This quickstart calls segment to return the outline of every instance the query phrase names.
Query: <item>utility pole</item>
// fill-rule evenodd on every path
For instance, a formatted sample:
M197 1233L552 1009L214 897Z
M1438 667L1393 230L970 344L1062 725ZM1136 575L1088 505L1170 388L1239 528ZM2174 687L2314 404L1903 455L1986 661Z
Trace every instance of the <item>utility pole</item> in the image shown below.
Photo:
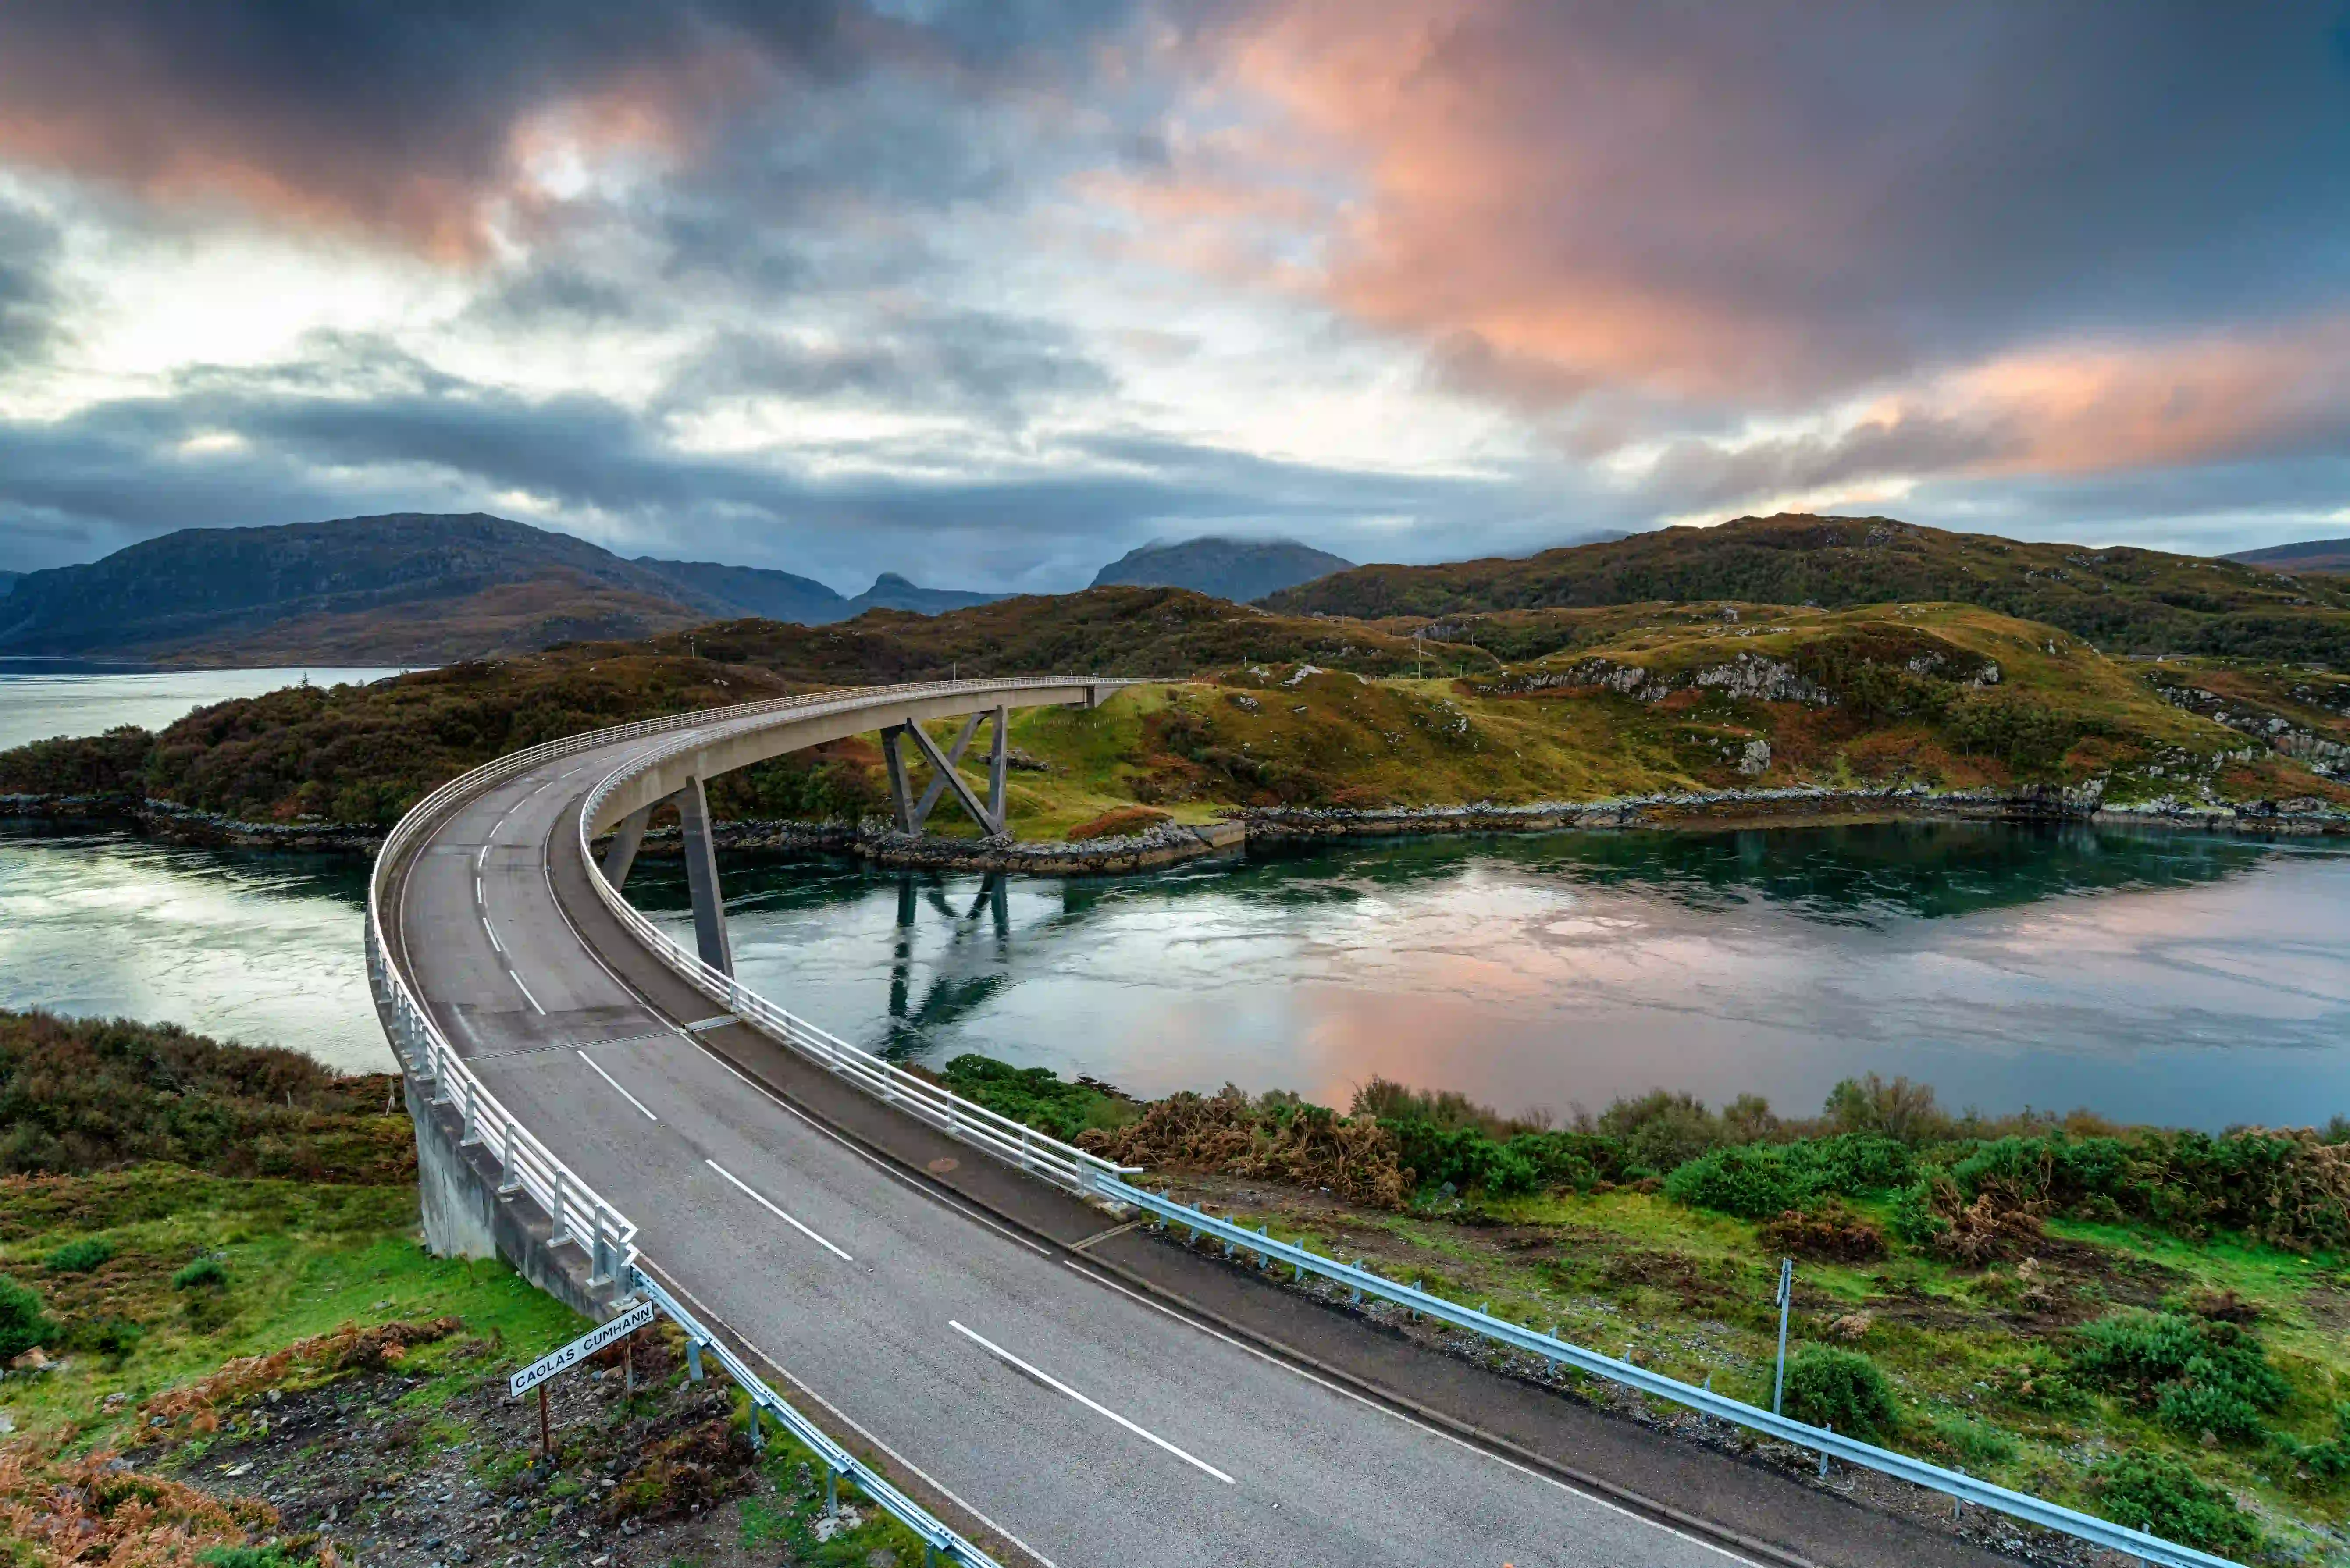
M1789 1314L1792 1299L1793 1260L1783 1257L1776 1303L1780 1309L1780 1318L1776 1370L1774 1377L1773 1409L1774 1415L1781 1415L1784 1383Z

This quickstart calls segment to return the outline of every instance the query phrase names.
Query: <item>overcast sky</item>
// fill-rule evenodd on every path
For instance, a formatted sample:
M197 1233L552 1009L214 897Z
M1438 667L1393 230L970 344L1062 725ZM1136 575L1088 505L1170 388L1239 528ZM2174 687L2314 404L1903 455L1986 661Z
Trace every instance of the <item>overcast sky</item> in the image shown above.
M75 563L165 530L400 511L491 510L638 552L782 566L854 590L885 569L942 587L1062 589L1150 536L1281 534L1360 559L1421 561L1530 550L1598 532L1787 509L1872 513L2023 536L2222 550L2350 532L2350 9L2332 5L1543 5L1289 0L1195 5L418 1L331 9L234 0L14 0L0 10L0 569Z

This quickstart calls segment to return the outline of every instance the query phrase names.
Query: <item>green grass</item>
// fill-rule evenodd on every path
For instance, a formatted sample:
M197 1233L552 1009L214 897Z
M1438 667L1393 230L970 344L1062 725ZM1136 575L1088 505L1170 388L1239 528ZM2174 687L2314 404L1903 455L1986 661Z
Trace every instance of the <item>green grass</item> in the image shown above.
M2310 1533L2350 1524L2350 1483L2296 1475L2289 1443L2320 1444L2335 1436L2334 1405L2350 1397L2350 1357L2340 1331L2350 1299L2350 1254L2295 1252L2223 1237L2193 1244L2150 1229L2057 1220L2030 1270L2054 1295L2051 1312L2026 1309L2016 1262L1970 1269L1904 1246L1878 1263L1797 1262L1796 1349L1860 1354L1886 1376L1893 1399L1886 1438L1896 1447L1994 1480L2093 1509L2100 1500L2079 1459L2082 1453L2147 1452L2246 1501L2270 1538L2320 1553L2339 1551ZM1420 1280L1431 1291L1614 1355L1632 1351L1643 1366L1768 1407L1777 1319L1772 1302L1779 1262L1754 1223L1683 1208L1660 1194L1563 1192L1491 1202L1455 1199L1399 1213L1333 1209L1327 1198L1290 1197L1255 1181L1215 1190L1240 1222L1349 1260L1360 1255L1390 1278ZM2256 1335L2284 1393L2279 1408L2262 1419L2291 1440L2284 1447L2207 1446L2168 1427L2153 1403L2090 1386L2068 1370L2085 1336L2074 1326L2162 1296L2178 1300L2196 1291L2234 1291L2262 1312ZM1883 1205L1854 1205L1882 1220Z
M2150 683L2157 670L2105 658L2079 640L1967 605L1928 604L1826 611L1753 606L1734 624L1712 608L1650 606L1583 612L1572 650L1462 680L1339 671L1301 676L1294 664L1228 667L1186 685L1131 688L1093 711L1045 708L1014 713L1012 743L1045 767L1009 774L1012 826L1024 839L1055 838L1118 807L1144 804L1194 823L1237 805L1368 806L1593 801L1630 794L1808 784L1873 789L1903 783L1946 790L2101 783L2108 803L2310 797L2350 805L2350 790L2283 756L2241 761L2247 736L2165 700ZM1695 677L1742 659L1771 660L1803 673L1835 699L1828 704L1732 697ZM1607 670L1640 671L1672 692L1653 702L1592 684ZM930 829L952 837L979 831L951 806L940 808ZM1752 773L1741 765L1753 741L1769 746L1769 765ZM973 790L984 790L985 765L974 754L961 768ZM878 753L866 793L879 799ZM934 727L943 747L955 726ZM1995 665L1996 682L1974 683Z
M892 1553L900 1566L923 1563L924 1543L844 1479L837 1487L837 1500L844 1509L855 1508L860 1519L855 1528L836 1530L828 1540L819 1540L817 1531L826 1515L826 1469L811 1449L770 1427L767 1451L760 1470L775 1490L774 1493L750 1495L740 1503L740 1544L744 1552L765 1555L784 1552L784 1561L823 1568L862 1568L879 1553ZM747 1401L737 1392L738 1415L747 1416Z
M415 1238L416 1198L412 1188L325 1188L298 1183L206 1178L176 1168L153 1166L97 1176L46 1178L7 1189L0 1269L34 1285L62 1330L68 1368L42 1378L0 1383L0 1403L28 1433L78 1426L78 1446L102 1444L124 1429L125 1414L99 1408L104 1393L128 1393L125 1408L162 1389L208 1373L234 1356L265 1353L342 1325L445 1315L463 1317L470 1334L529 1350L558 1343L578 1330L577 1317L499 1262L432 1259ZM107 1242L113 1255L88 1272L48 1277L36 1265L68 1239ZM217 1287L174 1290L172 1281L198 1254L218 1260L224 1281ZM117 1355L81 1347L108 1323L133 1325L137 1341ZM124 1218L110 1225L102 1220L120 1199Z

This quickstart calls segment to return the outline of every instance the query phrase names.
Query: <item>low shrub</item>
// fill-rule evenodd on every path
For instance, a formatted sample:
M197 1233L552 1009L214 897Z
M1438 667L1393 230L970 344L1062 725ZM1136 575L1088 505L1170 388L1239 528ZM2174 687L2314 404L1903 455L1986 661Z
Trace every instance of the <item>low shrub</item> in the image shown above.
M174 1291L208 1290L224 1290L228 1282L226 1271L220 1262L213 1258L204 1257L193 1261L175 1272L170 1282Z
M1108 1086L1088 1079L1065 1080L1045 1067L1018 1067L975 1053L951 1058L937 1079L953 1093L1066 1142L1087 1129L1112 1129L1134 1118L1135 1103Z
M1211 1097L1185 1092L1149 1104L1138 1118L1111 1132L1087 1130L1076 1139L1080 1147L1123 1164L1196 1168L1329 1189L1348 1200L1385 1209L1403 1208L1409 1190L1405 1171L1398 1163L1398 1140L1384 1125L1361 1117L1346 1117L1285 1096L1250 1096L1230 1085Z
M1169 812L1147 806L1133 805L1115 808L1066 831L1066 837L1072 842L1139 835L1172 819Z
M1676 1168L1666 1179L1665 1192L1678 1203L1758 1220L1800 1207L1814 1191L1810 1171L1791 1156L1791 1146L1756 1145L1715 1149Z
M2018 1136L1978 1142L1950 1161L1950 1177L1968 1201L1988 1191L2006 1194L2017 1201L2096 1218L2137 1220L2196 1238L2218 1227L2282 1245L2302 1248L2350 1244L2350 1147L2326 1142L2316 1131L2250 1128L2221 1135L2140 1129L2126 1137Z
M2014 1460L2019 1451L2014 1440L2001 1430L1968 1417L1947 1416L1936 1418L1930 1426L1930 1443L1956 1459L1982 1468Z
M1830 1427L1839 1433L1876 1440L1889 1438L1898 1426L1898 1410L1890 1385L1869 1357L1857 1352L1817 1345L1804 1345L1791 1355L1786 1372L1783 1406L1788 1416L1811 1425Z
M1938 1190L1950 1185L1946 1175L1931 1168L1898 1190L1893 1199L1888 1223L1892 1233L1903 1241L1915 1246L1929 1246L1950 1229L1950 1221L1943 1215L1937 1202Z
M2201 1480L2183 1462L2142 1452L2128 1452L2098 1467L2090 1477L2099 1514L2112 1521L2146 1532L2183 1545L2220 1553L2247 1552L2261 1544L2258 1529L2227 1493Z
M144 1338L144 1330L134 1321L116 1316L104 1316L98 1319L73 1323L68 1326L65 1338L68 1347L95 1353L118 1360L130 1353Z
M1885 1234L1877 1225L1856 1215L1838 1201L1831 1199L1814 1212L1789 1209L1763 1225L1759 1233L1762 1242L1776 1252L1829 1262L1863 1262L1884 1258L1887 1251Z
M0 1363L4 1363L36 1346L54 1339L57 1325L47 1316L38 1293L5 1275L0 1275Z
M44 1267L52 1273L87 1273L101 1266L114 1256L115 1249L112 1243L101 1238L87 1238L61 1245L44 1258Z
M320 1559L314 1555L296 1555L282 1543L273 1542L260 1545L217 1545L198 1553L196 1561L206 1568L317 1568Z
M2335 1406L2335 1435L2316 1444L2307 1443L2289 1434L2276 1434L2275 1446L2294 1463L2296 1478L2330 1487L2350 1477L2350 1403Z
M2286 1379L2269 1364L2259 1338L2242 1325L2174 1314L2131 1312L2102 1318L2077 1330L2070 1369L2083 1384L2152 1404L2161 1423L2183 1437L2199 1439L2207 1432L2222 1441L2249 1443L2267 1436L2263 1417L2281 1408L2291 1393Z
M1809 1205L1815 1198L1856 1195L1898 1188L1912 1179L1915 1168L1907 1147L1881 1135L1854 1134L1782 1144L1756 1144L1716 1148L1679 1166L1666 1179L1665 1191L1678 1202L1751 1219L1762 1219Z

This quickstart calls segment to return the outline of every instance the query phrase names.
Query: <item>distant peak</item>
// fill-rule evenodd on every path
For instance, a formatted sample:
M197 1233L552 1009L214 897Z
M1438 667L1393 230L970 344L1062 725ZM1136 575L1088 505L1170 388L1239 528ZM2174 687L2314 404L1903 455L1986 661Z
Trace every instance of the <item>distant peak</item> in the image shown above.
M889 588L914 588L918 587L901 575L892 572L883 572L878 576L869 592L878 592Z

